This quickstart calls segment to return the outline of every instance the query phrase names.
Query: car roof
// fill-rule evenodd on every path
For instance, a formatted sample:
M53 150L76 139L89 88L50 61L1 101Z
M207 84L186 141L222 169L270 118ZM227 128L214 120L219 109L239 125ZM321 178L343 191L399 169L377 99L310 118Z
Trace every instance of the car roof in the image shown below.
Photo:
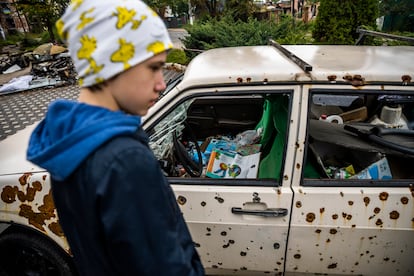
M402 77L414 73L414 46L362 46L340 45L284 45L280 48L270 45L265 46L252 46L219 48L206 51L198 55L189 65L185 73L184 78L179 86L182 90L190 86L239 83L244 82L307 82L332 81L331 76L335 76L337 81L346 81L347 76L361 75L365 82L402 82ZM302 64L307 65L311 70L305 71Z

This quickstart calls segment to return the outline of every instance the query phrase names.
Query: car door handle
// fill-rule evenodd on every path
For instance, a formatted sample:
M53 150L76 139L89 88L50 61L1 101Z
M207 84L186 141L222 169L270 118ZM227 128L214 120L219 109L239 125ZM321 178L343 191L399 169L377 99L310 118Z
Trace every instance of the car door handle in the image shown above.
M243 209L239 207L232 207L231 211L232 211L233 214L252 215L267 217L282 217L287 215L289 211L285 208L270 208L263 210L249 210Z

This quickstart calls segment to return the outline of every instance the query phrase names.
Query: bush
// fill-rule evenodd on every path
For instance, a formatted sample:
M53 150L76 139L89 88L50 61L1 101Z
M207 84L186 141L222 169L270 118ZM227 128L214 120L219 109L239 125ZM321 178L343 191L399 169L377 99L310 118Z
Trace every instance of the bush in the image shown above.
M376 28L376 19L378 16L378 0L322 0L320 4L318 15L316 19L315 27L313 32L313 36L316 41L327 44L354 44L359 36L356 31L359 26L364 25Z
M307 44L313 42L310 35L311 25L296 20L289 16L283 16L278 20L258 20L253 18L249 18L246 23L240 20L235 21L231 15L225 15L220 19L211 19L200 23L198 22L193 25L186 26L186 30L190 35L183 40L183 43L187 49L191 49L206 50L221 47L264 45L268 44L269 37L280 43L287 44Z
M166 62L171 63L177 63L183 65L187 65L188 63L188 59L184 51L179 49L171 49L168 54L167 57Z

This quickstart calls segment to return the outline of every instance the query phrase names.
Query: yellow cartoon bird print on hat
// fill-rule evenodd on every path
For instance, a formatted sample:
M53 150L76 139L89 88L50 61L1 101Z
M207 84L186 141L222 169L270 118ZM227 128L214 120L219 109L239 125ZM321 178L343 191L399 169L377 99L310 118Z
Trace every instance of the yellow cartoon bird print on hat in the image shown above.
M76 29L77 30L81 30L88 24L89 24L94 21L94 17L87 17L87 13L88 14L94 11L94 8L92 8L88 10L81 13L80 17L80 21L81 21L78 25Z
M65 41L67 41L68 37L68 33L62 30L64 30L64 24L63 20L59 19L56 23L56 27L58 35Z
M129 68L130 66L131 65L127 62L134 57L135 53L135 48L133 43L127 42L124 38L120 38L118 42L119 42L119 49L114 52L111 56L111 61L114 62L121 62L124 64L124 68L125 70Z
M89 66L87 70L86 69L86 74L90 74L92 72L96 74L97 73L103 69L104 65L97 65L96 61L92 58L92 55L94 51L95 51L97 46L97 42L95 37L90 37L86 35L85 35L80 38L81 48L78 50L77 55L78 59L85 59L89 62Z
M127 8L123 7L116 7L117 13L113 13L114 16L117 16L118 20L117 21L116 27L117 29L121 29L127 25L128 23L132 23L132 25L131 29L135 30L136 29L141 25L142 21L146 19L148 17L144 15L142 15L140 20L134 19L136 12L135 10L128 10Z
M73 3L73 8L72 10L74 11L78 9L83 2L83 0L72 0L71 3L72 5Z
M165 44L160 41L155 41L147 46L147 50L148 52L152 52L155 55L162 52L166 50Z

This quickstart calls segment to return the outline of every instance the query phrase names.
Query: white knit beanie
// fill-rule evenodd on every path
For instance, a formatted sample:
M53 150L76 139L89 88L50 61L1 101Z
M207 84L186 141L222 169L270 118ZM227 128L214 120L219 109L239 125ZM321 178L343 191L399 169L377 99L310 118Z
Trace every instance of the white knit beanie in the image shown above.
M58 33L67 44L76 69L81 87L87 87L104 81L142 62L155 55L172 48L172 43L165 25L159 16L144 3L139 0L73 0L56 24Z

